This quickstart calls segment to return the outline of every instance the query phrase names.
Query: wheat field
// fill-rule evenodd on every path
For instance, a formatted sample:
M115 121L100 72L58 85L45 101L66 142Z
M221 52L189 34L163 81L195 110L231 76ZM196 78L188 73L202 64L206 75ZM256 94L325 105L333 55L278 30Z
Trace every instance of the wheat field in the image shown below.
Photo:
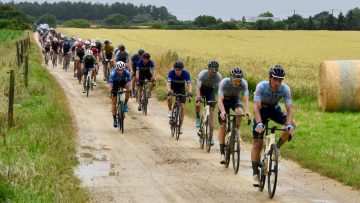
M57 30L67 35L93 39L98 37L102 40L109 39L116 47L120 42L125 44L130 53L134 53L141 47L152 54L152 58L155 60L158 69L163 76L171 66L171 62L178 58L184 61L187 69L196 76L200 69L205 68L207 60L214 59L219 60L221 67L221 73L226 74L231 67L237 66L241 67L245 70L246 78L254 83L267 78L267 72L270 66L277 64L281 65L285 68L287 75L285 83L289 84L293 91L295 98L302 97L309 97L316 98L317 94L318 78L320 63L325 60L360 59L360 32L312 31L251 31L247 30L235 31L175 30L135 30L85 29L63 28Z

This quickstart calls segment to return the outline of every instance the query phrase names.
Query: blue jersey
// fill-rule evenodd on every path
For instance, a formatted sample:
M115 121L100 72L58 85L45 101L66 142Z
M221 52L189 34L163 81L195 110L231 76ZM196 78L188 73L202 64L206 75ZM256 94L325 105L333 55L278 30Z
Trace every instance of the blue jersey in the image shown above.
M154 69L155 68L154 64L152 60L149 60L147 64L144 64L143 60L139 60L137 64L136 70L143 71L149 71Z
M289 105L292 104L292 101L290 89L287 84L282 83L280 87L275 91L271 91L269 81L263 81L259 83L258 83L256 87L254 99L254 101L259 101L262 103L260 104L276 107L280 105L278 103L282 97L285 101L285 104Z
M244 95L242 96L248 96L249 94L248 88L248 84L246 80L244 79L241 80L241 83L239 87L235 87L233 86L230 78L224 78L220 83L219 85L218 96L222 96L226 98L238 98L241 93Z
M119 75L116 69L113 69L110 74L109 79L109 83L111 84L115 84L113 83L117 82L126 81L124 82L129 83L131 81L130 74L127 70L123 70L125 71L121 74L123 75Z
M177 76L175 72L175 70L171 70L168 75L168 82L171 83L173 89L174 88L185 88L185 83L188 84L192 83L191 82L190 75L188 71L184 70L183 69L180 75L181 76Z

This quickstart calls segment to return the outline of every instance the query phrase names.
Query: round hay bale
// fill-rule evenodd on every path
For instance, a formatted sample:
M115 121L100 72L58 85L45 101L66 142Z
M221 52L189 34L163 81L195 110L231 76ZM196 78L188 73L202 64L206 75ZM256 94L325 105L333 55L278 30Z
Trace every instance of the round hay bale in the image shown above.
M320 109L327 111L337 111L341 110L360 111L360 60L345 60L343 61L326 61L321 64L320 72L319 77L319 82L318 103Z

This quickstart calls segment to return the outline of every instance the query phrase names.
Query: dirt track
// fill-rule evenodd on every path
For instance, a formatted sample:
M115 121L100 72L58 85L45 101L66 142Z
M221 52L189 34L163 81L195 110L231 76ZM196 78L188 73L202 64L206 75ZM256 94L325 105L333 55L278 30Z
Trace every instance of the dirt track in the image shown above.
M199 149L197 144L196 133L192 119L185 117L184 132L178 141L170 137L170 132L165 104L151 98L147 117L143 116L138 110L133 98L130 102L130 110L125 121L125 133L121 134L118 129L112 128L112 118L110 110L110 100L105 93L105 82L99 82L88 98L81 91L81 87L73 77L72 66L67 73L59 66L54 69L50 66L46 68L58 80L66 93L77 126L79 166L75 172L83 182L83 186L89 188L92 202L261 202L360 202L360 191L355 191L337 182L302 168L293 162L282 159L280 163L278 185L274 199L270 200L267 195L267 188L260 192L251 185L251 178L250 145L242 143L241 166L238 175L234 175L232 168L225 169L219 162L219 148L217 144L209 154ZM101 72L98 77L102 79Z

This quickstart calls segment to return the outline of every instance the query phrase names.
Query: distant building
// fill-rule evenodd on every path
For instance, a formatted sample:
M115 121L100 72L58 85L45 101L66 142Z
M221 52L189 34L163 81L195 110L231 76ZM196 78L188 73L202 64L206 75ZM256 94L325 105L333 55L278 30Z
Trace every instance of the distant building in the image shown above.
M274 22L281 21L281 20L280 18L272 17L245 17L247 23L254 23L259 20L273 20Z

